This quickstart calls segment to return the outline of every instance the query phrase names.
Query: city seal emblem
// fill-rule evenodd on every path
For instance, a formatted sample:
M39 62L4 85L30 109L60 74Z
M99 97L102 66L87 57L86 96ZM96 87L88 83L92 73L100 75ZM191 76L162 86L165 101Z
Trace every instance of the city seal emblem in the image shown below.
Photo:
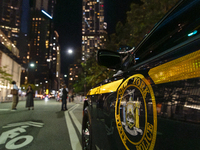
M141 74L137 74L130 77L123 82L120 86L117 92L117 97L115 109L115 118L118 131L120 137L126 149L145 150L153 150L155 144L157 131L157 116L156 103L154 93L152 88L148 80Z

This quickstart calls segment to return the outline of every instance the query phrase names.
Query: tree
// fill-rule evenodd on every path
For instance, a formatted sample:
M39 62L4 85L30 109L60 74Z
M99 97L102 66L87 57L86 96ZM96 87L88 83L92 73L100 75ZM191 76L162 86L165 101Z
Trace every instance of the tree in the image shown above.
M136 46L139 44L146 35L163 16L168 12L171 7L175 5L175 3L179 0L161 0L163 1L157 0L151 1L147 0L143 0L143 3L141 4L132 3L130 7L131 7L131 10L127 12L127 17L126 22L124 25L120 22L117 23L116 28L116 33L114 33L109 36L108 37L106 45L105 43L106 48L112 50L116 50L123 45L127 45L131 47Z
M5 84L5 80L6 81L10 83L12 82L12 75L8 73L7 72L7 66L2 66L4 67L0 67L0 79L3 79L0 81L4 84Z
M89 89L96 85L97 83L101 82L106 79L112 76L114 72L110 70L109 71L106 67L100 66L98 65L96 60L95 53L93 53L87 60L86 62L81 64L83 69L81 74L79 74L78 80L74 83L73 88L74 86L74 90L77 94L77 92L83 92L84 90L84 85L86 85L86 89Z

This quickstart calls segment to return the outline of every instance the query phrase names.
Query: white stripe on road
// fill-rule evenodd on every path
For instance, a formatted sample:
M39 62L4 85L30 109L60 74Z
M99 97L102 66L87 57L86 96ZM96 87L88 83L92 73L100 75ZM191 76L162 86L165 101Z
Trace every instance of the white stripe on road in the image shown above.
M81 147L81 143L80 145L79 139L76 133L74 126L73 126L71 118L69 117L69 113L73 110L78 107L77 105L79 104L76 104L67 111L65 111L65 118L69 133L70 140L72 148L72 150L80 150L82 149Z
M72 111L77 108L80 104L76 105L77 107L74 108L69 112L70 114L73 119L74 124L75 124L78 129L79 133L81 134L82 127L80 123L76 117L75 116L73 112Z
M27 125L38 127L43 127L44 123L35 122L31 121L26 121L28 122L22 122L9 124L6 126L1 127L3 128L16 127L16 126Z
M11 109L0 109L0 111L9 111Z

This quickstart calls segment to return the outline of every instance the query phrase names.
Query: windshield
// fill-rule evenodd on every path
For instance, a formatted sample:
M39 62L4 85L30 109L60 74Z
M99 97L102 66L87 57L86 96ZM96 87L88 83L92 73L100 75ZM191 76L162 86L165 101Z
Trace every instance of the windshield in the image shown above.
M176 9L176 10L171 13L160 23L158 27L153 30L150 34L136 49L136 53L137 63L147 60L163 52L165 52L170 49L179 44L184 45L184 43L187 43L196 39L199 38L200 34L200 16L195 14L200 14L200 1L198 0L191 1L187 0L186 2L186 0L180 4L179 5Z

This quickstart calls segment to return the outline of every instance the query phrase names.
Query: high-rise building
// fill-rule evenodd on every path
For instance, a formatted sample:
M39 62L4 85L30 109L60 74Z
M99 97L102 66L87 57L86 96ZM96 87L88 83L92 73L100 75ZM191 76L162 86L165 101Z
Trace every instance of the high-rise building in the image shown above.
M60 88L60 71L61 67L60 54L60 46L58 42L59 36L58 32L56 31L54 31L52 42L53 43L52 54L51 68L51 72L52 72L50 79L51 77L51 89L55 91L59 90Z
M6 72L13 76L10 78L15 81L16 81L18 87L20 86L21 76L22 62L19 55L20 51L17 46L19 45L19 39L21 24L22 4L22 0L0 0L0 66L2 70L5 66L6 68ZM4 80L3 76L1 74L0 83L0 101L3 101L9 99L10 95L10 90L12 86L8 81Z
M54 6L56 2L56 0L32 0L30 4L31 8L30 9L30 31L29 38L30 36L29 47L29 52L27 58L29 59L28 64L28 82L34 84L41 85L43 90L41 91L48 93L51 89L52 85L51 78L53 73L52 72L52 66L53 62L51 61L56 61L56 56L53 56L53 51L54 47L56 47L55 43L53 43L53 24L52 20L54 11ZM34 64L34 66L32 65L34 67L30 67L30 64Z
M95 51L104 47L103 42L105 39L104 34L105 36L106 31L104 30L107 28L107 24L108 23L104 22L104 0L83 0L82 11L82 53L82 59L83 61L87 59L90 55L90 53Z
M4 34L8 37L15 46L17 46L17 42L19 37L21 22L22 3L22 0L0 0L0 28Z
M82 72L82 68L81 64L70 64L69 69L68 73L69 71L68 80L69 78L68 83L68 88L70 92L71 95L73 92L73 84L76 83L77 79L78 81L78 75L79 77L81 70Z

